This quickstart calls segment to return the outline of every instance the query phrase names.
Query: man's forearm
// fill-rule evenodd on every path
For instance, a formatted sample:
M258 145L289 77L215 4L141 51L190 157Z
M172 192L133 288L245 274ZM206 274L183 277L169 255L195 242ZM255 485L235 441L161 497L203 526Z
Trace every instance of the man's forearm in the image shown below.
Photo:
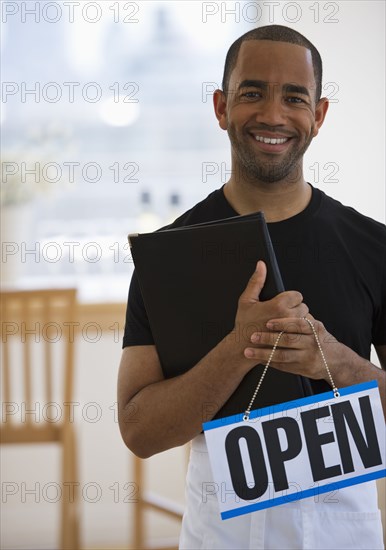
M339 344L342 346L341 361L338 361L334 366L330 366L335 384L339 388L374 380L378 381L379 390L385 417L386 419L386 371L376 366L368 360L363 358L345 345ZM329 382L327 376L325 381Z
M202 422L211 419L233 393L243 378L255 363L236 353L234 343L229 335L213 349L194 367L182 375L148 385L142 389L131 399L120 413L120 422L122 434L126 444L135 454L144 458L173 447L186 443L202 431Z

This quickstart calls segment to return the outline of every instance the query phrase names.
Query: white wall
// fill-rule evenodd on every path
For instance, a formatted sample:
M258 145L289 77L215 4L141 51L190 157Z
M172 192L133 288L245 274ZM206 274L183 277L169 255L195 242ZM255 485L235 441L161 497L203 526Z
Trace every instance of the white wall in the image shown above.
M317 161L320 166L320 182L316 185L339 200L380 221L385 221L385 78L384 74L385 58L385 3L381 1L344 1L342 2L319 2L321 15L331 12L331 7L323 12L323 6L329 4L339 6L339 12L333 17L339 19L338 23L315 24L310 22L295 28L307 35L317 46L321 53L324 64L324 83L333 83L327 91L331 92L336 90L336 103L331 103L324 126L306 156L306 166L310 167ZM339 170L334 177L337 183L329 183L327 178L329 171L323 169L324 164L334 162ZM304 12L313 2L300 2ZM309 171L311 181L314 172Z

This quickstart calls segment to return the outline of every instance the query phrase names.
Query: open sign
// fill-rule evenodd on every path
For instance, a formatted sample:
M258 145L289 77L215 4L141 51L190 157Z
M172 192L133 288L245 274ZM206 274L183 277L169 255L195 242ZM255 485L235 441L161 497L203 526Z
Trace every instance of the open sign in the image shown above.
M242 414L203 423L214 481L220 487L225 488L228 499L219 498L221 517L225 519L307 497L386 476L384 419L377 382L372 381L340 389L340 397L335 398L332 391L269 407L252 411L249 421L242 421Z

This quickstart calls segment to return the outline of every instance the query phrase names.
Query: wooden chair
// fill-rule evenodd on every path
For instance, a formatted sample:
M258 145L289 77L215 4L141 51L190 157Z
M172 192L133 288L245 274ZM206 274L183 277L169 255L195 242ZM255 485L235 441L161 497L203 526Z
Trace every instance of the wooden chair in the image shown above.
M134 535L133 548L136 550L178 550L178 546L162 546L153 544L150 546L146 544L145 527L145 516L146 510L152 510L164 515L175 519L181 522L184 511L184 507L181 504L174 502L151 491L145 489L146 482L144 472L146 466L145 461L133 455L134 480L136 484L137 494L136 492L137 501L134 508ZM185 459L187 466L190 445L185 445L186 455Z
M5 413L0 431L1 444L42 444L55 443L61 446L61 468L62 484L60 549L65 550L79 550L78 500L77 496L78 477L76 459L76 442L70 404L73 399L74 355L74 325L76 301L76 289L67 289L55 290L5 291L1 292L3 372L3 409ZM31 410L37 403L46 407L46 415L39 414L38 422L33 414L25 414L23 418L15 412ZM62 413L59 421L54 421L48 416L49 404L55 405ZM33 397L33 389L37 390L39 385L41 392L39 398ZM61 394L60 399L53 394L56 387ZM15 390L11 396L11 387Z

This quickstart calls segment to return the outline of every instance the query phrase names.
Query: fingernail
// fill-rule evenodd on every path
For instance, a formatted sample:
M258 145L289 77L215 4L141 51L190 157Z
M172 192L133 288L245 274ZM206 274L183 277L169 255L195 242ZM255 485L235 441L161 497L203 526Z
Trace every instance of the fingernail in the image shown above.
M253 349L249 348L246 348L244 352L244 355L248 358L252 358L254 354L254 353Z
M267 328L272 329L273 329L275 325L274 324L274 323L269 321L269 322L266 323Z
M251 336L251 342L256 343L260 341L261 335L258 333L253 333Z

